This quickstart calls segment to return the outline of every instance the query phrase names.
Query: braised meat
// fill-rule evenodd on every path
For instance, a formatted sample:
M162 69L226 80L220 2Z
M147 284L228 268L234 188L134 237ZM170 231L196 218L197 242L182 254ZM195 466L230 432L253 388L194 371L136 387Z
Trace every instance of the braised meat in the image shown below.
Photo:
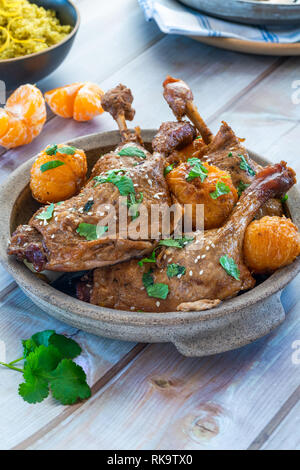
M127 226L138 214L139 203L143 202L143 207L150 211L151 204L164 203L170 205L169 192L163 175L164 163L160 154L154 157L136 142L136 136L128 132L125 117L133 118L134 112L131 108L132 94L125 86L119 85L116 89L111 90L104 95L105 106L116 119L124 142L114 151L100 158L93 169L91 179L77 196L58 204L39 209L30 220L28 225L18 227L12 236L7 253L32 262L37 272L45 269L61 271L75 271L91 269L96 267L113 264L152 252L154 242L149 239L134 239L119 230L119 216L125 202L119 199L125 193L120 190L118 185L110 181L118 180L128 185L125 200L130 207L131 211L126 212ZM110 224L116 227L116 234L104 236ZM108 182L108 175L114 175Z
M214 136L200 115L193 101L193 95L187 84L183 81L168 76L163 84L164 90L164 96L176 117L179 117L178 110L179 102L181 111L180 118L185 115L190 119L202 136L202 139L198 146L199 150L194 152L193 156L218 167L230 173L233 183L240 193L252 182L256 174L262 167L252 160L244 146L227 123L223 122L219 132ZM265 204L256 216L261 217L265 215L274 215L279 216L283 215L283 209L280 201L272 199ZM169 162L183 161L184 149L180 152L174 151L169 157ZM183 114L184 106L185 102L185 111Z
M255 281L244 263L242 249L245 230L259 208L270 198L284 194L296 181L294 171L286 167L285 161L275 165L264 168L257 174L255 179L245 191L230 218L222 228L201 233L196 233L193 241L182 248L170 247L162 247L160 253L156 257L156 262L151 265L145 264L141 268L135 260L109 268L96 269L89 294L91 303L106 307L128 310L139 310L153 312L196 310L210 308L218 304L221 300L235 296L241 291L253 288ZM166 299L153 297L148 294L154 291L148 290L148 285L157 286L158 291L167 285L168 293ZM180 274L170 275L169 266L173 272Z
M181 122L164 122L160 127L152 142L152 147L154 152L158 152L162 155L167 156L173 152L174 150L183 148L188 145L192 143L195 138L197 134L195 128L188 122L183 121Z

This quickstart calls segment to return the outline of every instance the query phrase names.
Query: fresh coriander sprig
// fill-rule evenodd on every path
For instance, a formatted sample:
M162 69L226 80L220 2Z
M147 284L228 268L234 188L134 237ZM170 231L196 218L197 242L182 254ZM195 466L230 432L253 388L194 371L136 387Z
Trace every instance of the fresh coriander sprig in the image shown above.
M190 165L191 165L191 169L188 174L186 178L187 181L191 181L196 178L200 178L202 183L205 180L208 174L208 169L201 163L200 159L196 158L191 158L187 160Z
M25 401L32 404L42 402L49 394L50 389L53 397L65 405L69 405L73 404L80 399L88 399L91 395L91 391L86 381L86 375L82 368L73 361L82 351L79 345L73 340L62 335L58 335L54 330L46 330L37 333L30 338L22 341L23 347L23 356L9 363L0 362L1 365L15 371L22 373L25 380L19 387L19 393ZM13 365L24 360L24 366L22 369Z

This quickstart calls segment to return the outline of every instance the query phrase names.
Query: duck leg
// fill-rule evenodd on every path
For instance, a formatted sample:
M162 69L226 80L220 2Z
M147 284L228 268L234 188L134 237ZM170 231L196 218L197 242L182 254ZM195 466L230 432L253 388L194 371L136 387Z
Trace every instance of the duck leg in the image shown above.
M184 81L168 76L163 83L164 90L163 95L175 115L178 120L181 120L186 115L199 131L205 143L208 144L212 141L213 137L212 133L200 115L196 106L193 101L193 94L191 90Z

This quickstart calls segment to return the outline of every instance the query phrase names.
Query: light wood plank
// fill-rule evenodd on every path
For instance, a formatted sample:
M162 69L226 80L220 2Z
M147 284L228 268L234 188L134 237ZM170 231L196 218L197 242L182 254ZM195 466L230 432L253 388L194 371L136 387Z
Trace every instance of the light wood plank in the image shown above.
M284 325L267 337L239 350L206 358L194 359L181 357L171 345L154 345L149 347L105 389L97 394L66 422L62 423L30 447L36 449L234 449L246 449L299 385L298 367L291 362L292 342L300 336L299 302L289 314ZM293 281L294 289L300 289L300 276Z
M274 433L268 440L262 448L264 450L300 450L300 435L299 431L300 427L300 401L291 411L285 419L281 423Z
M133 348L133 343L115 341L97 337L77 330L53 319L34 305L18 288L8 296L5 301L0 303L0 340L5 343L7 360L10 361L22 356L22 349L21 340L29 337L36 332L48 329L54 329L61 334L71 335L82 346L83 354L76 360L84 369L87 375L88 383L92 386ZM0 400L0 449L6 449L11 448L34 433L69 408L72 413L72 407L63 407L50 397L41 404L33 405L26 404L18 394L18 386L23 377L17 372L8 370L0 366L0 385L1 389Z

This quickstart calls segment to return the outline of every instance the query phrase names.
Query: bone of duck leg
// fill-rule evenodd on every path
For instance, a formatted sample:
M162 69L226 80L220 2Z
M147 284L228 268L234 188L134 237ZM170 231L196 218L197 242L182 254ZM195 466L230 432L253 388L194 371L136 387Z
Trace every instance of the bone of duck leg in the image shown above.
M243 194L238 205L229 220L222 228L201 233L196 233L194 241L181 249L172 247L164 248L157 256L158 261L152 265L151 273L145 263L142 268L133 260L110 268L96 269L90 295L91 303L107 307L128 310L133 307L137 310L152 312L159 312L203 308L218 305L218 301L235 296L238 292L252 288L256 283L244 262L242 249L245 230L257 211L269 198L279 196L289 190L296 181L294 171L286 167L285 162L264 168L257 176L254 182ZM167 284L169 291L166 299L158 299L149 296L143 284L143 276L146 272L150 274L154 284ZM185 273L178 276L169 277L167 270L171 263L185 268ZM229 274L220 263L223 258L233 264L234 269Z
M127 141L134 140L134 137L127 127L126 120L132 121L135 115L135 111L132 107L133 97L131 90L124 85L120 84L112 89L106 92L101 99L101 103L104 110L110 113L113 118L117 123L120 131L122 141Z
M193 93L184 81L168 76L163 83L164 91L163 95L176 117L180 121L185 114L193 123L200 133L205 143L209 144L214 136L200 115L197 108L193 102Z

